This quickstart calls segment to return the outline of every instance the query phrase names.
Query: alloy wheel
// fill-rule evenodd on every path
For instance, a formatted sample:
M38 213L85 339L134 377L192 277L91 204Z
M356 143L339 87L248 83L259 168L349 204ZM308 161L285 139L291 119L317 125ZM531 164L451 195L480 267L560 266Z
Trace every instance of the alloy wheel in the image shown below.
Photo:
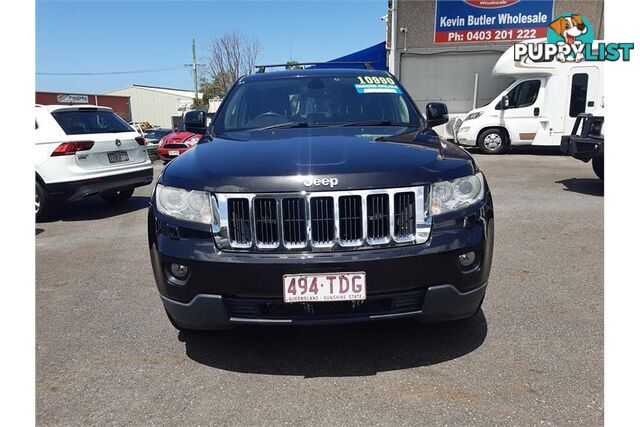
M502 144L502 139L500 135L496 133L491 133L484 138L483 143L486 148L491 151L495 151L499 149Z

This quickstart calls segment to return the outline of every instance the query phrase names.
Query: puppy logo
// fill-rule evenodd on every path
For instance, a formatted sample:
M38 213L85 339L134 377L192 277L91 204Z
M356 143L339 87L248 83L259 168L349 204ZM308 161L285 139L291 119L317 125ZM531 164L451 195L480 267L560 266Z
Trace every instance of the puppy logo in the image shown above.
M559 35L565 39L566 43L573 44L578 36L585 34L588 30L580 15L570 15L572 16L560 17L548 25Z
M580 62L585 59L582 50L584 47L580 45L593 42L593 33L590 25L587 19L580 15L576 14L566 14L558 17L550 24L547 36L548 42L557 44L560 50L556 57L560 62L571 61Z

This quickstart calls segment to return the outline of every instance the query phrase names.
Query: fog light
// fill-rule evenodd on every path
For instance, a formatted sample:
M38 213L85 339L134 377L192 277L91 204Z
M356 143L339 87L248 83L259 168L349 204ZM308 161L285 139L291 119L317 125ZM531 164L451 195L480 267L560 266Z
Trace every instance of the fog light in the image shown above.
M476 258L475 252L471 251L473 252L470 252L459 255L459 260L460 264L464 267L468 267L472 265L474 262Z
M170 268L171 273L175 278L182 279L186 277L189 271L188 267L186 265L171 263Z

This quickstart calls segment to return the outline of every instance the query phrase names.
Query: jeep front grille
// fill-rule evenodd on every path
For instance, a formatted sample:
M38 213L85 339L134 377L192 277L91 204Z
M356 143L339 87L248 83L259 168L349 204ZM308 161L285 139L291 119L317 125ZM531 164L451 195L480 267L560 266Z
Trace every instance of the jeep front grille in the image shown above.
M220 228L215 233L216 243L221 250L244 251L301 251L318 251L360 249L421 243L426 242L430 234L431 220L424 209L425 193L424 186L395 189L265 194L216 194L220 215Z

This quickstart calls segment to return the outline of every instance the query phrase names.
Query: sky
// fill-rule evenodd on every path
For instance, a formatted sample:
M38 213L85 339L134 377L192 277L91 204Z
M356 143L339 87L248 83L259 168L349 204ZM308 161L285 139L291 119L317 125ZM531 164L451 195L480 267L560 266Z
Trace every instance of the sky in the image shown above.
M227 32L236 30L259 39L262 49L257 63L283 63L291 58L300 62L325 61L365 48L385 40L385 23L381 18L387 11L387 0L363 1L319 1L309 0L287 1L106 1L98 0L70 1L36 0L36 91L101 93L138 84L189 89L193 87L191 69L179 66L191 63L191 39L195 38L199 64L206 62L206 42ZM179 68L167 71L143 73L81 76L62 76L38 75L38 73L93 73L147 70L160 68Z

